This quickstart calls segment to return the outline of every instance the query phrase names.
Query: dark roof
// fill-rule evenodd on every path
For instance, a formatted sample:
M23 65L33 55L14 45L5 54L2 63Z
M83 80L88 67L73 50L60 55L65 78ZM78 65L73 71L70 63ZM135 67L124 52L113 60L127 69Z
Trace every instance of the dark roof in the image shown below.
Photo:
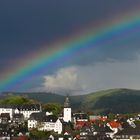
M18 109L21 111L26 110L40 110L40 105L38 104L25 104L21 105Z
M98 135L92 136L94 135L90 135L86 137L88 138L86 139L91 140L113 140L109 137L106 137L106 135Z
M42 121L43 119L46 115L46 113L44 112L40 112L36 113L32 113L30 116L29 120L38 120Z
M103 129L104 129L105 132L113 132L109 127L105 125Z
M134 122L136 126L134 129L132 126L130 126L127 122L123 124L123 130L120 131L116 134L114 135L140 135L140 122Z
M91 130L89 126L85 125L80 129L80 132L90 132Z
M56 122L58 118L54 115L48 115L50 116L46 116L46 120L44 121L49 122Z
M63 118L58 117L56 118L60 118L58 119L62 122L60 123L65 123L65 120L64 122Z
M10 118L10 114L8 113L1 113L0 117L3 117Z
M18 113L20 114L13 114L13 118L20 118L24 117L22 113Z
M88 115L85 113L77 113L73 115L75 116L74 117L77 119L88 119Z
M8 105L4 104L0 104L0 108L16 108L16 105L13 105L7 104Z
M13 105L9 104L7 105L0 105L0 108L9 108L16 109L16 108L22 111L23 110L40 110L40 104L29 104L17 105Z
M103 132L106 133L113 132L106 124L102 124L98 125L95 124L93 125L94 131L98 132L102 132L101 133Z
M46 116L45 112L41 112L37 113L32 113L30 116L29 120L36 120L44 122L56 122L58 118L54 115L50 115Z

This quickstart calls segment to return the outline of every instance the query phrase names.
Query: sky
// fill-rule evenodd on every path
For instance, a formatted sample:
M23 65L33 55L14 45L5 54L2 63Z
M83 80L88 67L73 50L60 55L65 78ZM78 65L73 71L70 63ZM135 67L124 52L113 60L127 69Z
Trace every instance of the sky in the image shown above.
M54 92L60 94L85 94L96 91L114 88L121 88L140 89L140 77L139 79L140 71L140 0L58 0L26 0L22 1L16 0L7 0L5 1L0 1L0 92L12 91L19 92Z

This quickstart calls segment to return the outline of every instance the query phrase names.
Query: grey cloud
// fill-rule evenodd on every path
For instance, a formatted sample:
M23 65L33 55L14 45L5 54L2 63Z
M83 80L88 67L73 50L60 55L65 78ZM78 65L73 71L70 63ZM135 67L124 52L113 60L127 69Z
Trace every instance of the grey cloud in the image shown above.
M62 38L67 35L72 34L75 30L79 30L86 27L90 23L95 21L99 19L105 19L109 17L114 16L115 14L123 12L136 6L140 3L138 0L135 0L135 4L132 0L123 0L125 1L118 0L117 2L110 0L105 1L103 0L97 1L99 0L90 0L86 1L82 0L78 1L69 1L61 0L58 2L57 0L51 1L38 1L34 0L26 1L28 0L22 1L14 0L12 1L0 1L0 16L1 20L0 27L1 32L0 33L0 42L1 48L7 48L5 49L14 48L18 53L22 53L23 47L27 51L31 51L30 47L31 48L37 49L38 45L43 42L51 42L57 38ZM7 51L2 51L5 52Z
M65 94L67 93L76 95L77 94L85 94L101 90L116 88L125 88L136 89L140 89L139 85L140 81L139 77L140 69L140 55L139 55L137 60L129 62L107 62L101 63L103 62L98 63L95 65L75 66L70 67L66 67L62 69L60 69L55 73L50 75L46 75L44 81L42 81L43 86L40 86L33 90L46 91L53 91L60 94Z

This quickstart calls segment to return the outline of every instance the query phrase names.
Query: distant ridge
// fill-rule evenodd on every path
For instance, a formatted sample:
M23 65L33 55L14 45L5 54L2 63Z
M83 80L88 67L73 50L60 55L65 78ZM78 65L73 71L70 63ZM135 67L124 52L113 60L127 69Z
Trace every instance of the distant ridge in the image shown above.
M63 103L65 96L59 95L54 93L46 92L6 92L2 93L2 96L5 96L10 94L11 95L18 95L25 96L29 98L37 100L45 103L46 102L58 102Z
M96 92L90 93L91 94L82 95L70 96L71 105L74 111L75 110L80 110L92 112L96 114L101 113L101 114L114 113L140 113L140 90L124 89L110 89L108 90L104 90ZM59 95L58 94L41 92L37 93L21 93L17 92L19 93L11 93L14 95L23 95L28 97L29 98L37 100L44 102L56 102L63 103L64 101L65 96ZM3 93L3 95L6 95L6 93Z

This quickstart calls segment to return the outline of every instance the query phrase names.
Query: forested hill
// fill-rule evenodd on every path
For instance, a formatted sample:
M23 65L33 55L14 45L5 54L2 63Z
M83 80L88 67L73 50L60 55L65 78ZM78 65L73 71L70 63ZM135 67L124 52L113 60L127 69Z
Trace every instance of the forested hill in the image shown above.
M105 114L110 112L115 113L129 113L140 112L140 90L122 89L112 89L108 90L105 90L88 94L80 97L81 96L73 97L72 99L73 103L77 104L77 106L84 110L89 110L94 112L95 113L101 113Z
M45 92L28 92L30 93L26 92L6 92L2 94L3 96L12 95L19 95L24 96L28 98L40 101L44 103L51 102L58 102L63 103L65 98L65 96L62 96L57 94Z
M122 89L109 89L111 90L106 90L95 92L89 94L83 95L74 96L70 96L71 105L74 111L75 110L80 110L92 112L96 113L100 113L105 114L110 112L115 113L129 113L140 112L140 90ZM23 95L28 97L29 98L37 100L45 103L52 102L56 102L63 103L65 98L65 96L49 93L11 93L14 95ZM6 95L7 93L3 94Z

